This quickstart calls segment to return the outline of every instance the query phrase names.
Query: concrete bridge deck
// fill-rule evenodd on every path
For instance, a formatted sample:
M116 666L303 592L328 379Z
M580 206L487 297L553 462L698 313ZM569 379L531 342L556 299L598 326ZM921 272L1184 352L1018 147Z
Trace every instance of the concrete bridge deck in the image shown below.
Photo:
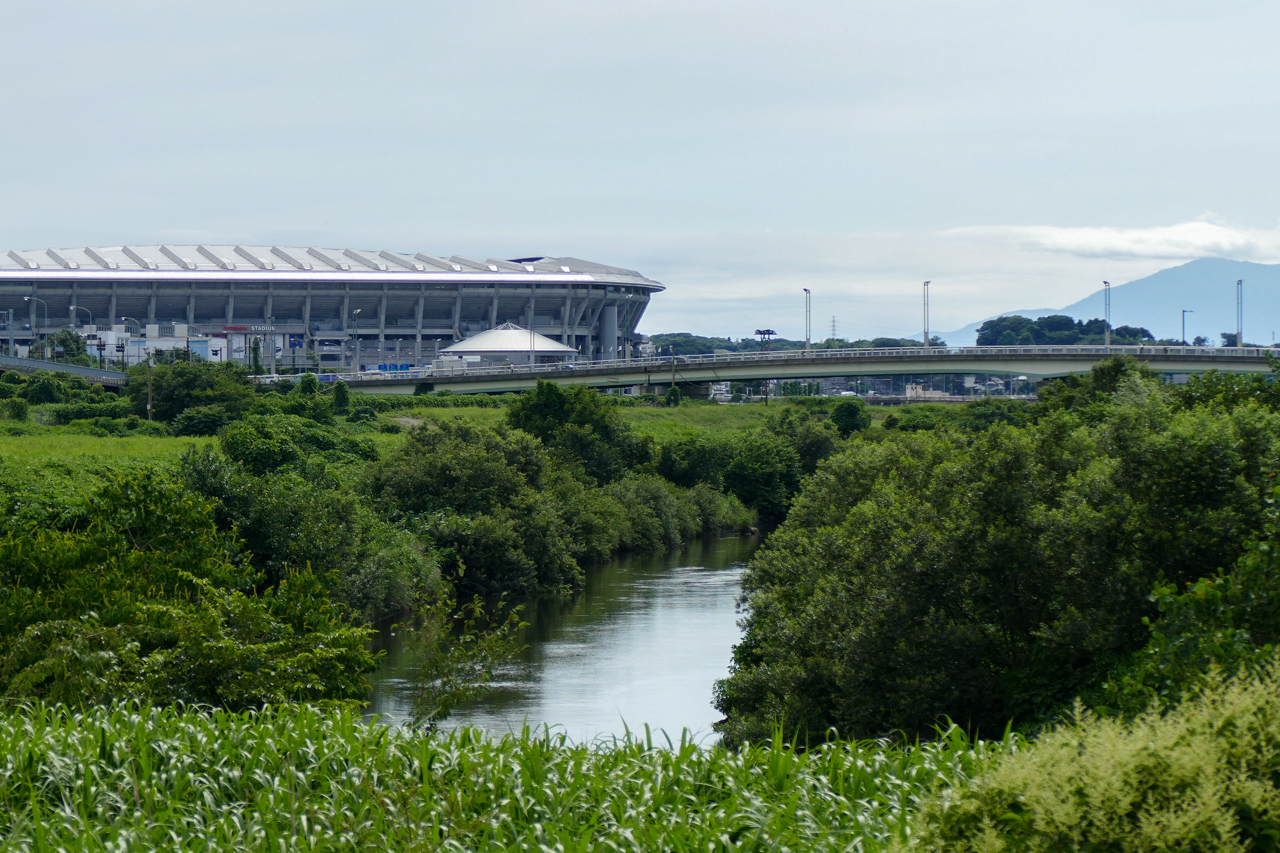
M1266 348L1049 346L998 347L933 347L791 351L662 357L577 363L573 365L520 365L470 368L424 369L322 375L322 381L345 380L354 390L367 393L411 394L420 386L463 393L495 393L526 390L542 378L561 384L583 384L599 388L645 385L697 384L714 382L869 375L962 374L1008 374L1044 379L1087 372L1098 362L1122 354L1132 355L1161 374L1192 374L1212 369L1235 373L1258 373L1271 371L1269 357L1278 353Z

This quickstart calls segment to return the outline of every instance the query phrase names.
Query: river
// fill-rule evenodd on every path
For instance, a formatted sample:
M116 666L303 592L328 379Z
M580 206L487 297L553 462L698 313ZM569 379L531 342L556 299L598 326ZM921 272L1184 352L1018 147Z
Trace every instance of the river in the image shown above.
M529 624L523 632L524 653L501 671L494 690L481 700L455 710L445 726L474 725L496 734L519 730L525 723L539 729L545 724L579 742L650 729L666 731L675 742L684 728L703 740L714 737L710 726L720 716L711 705L713 683L727 674L733 645L741 638L736 607L744 564L756 547L754 538L718 538L697 541L673 555L629 555L588 571L584 592L567 602L544 601L528 605L523 617ZM382 666L372 676L373 692L369 712L392 724L401 724L409 717L408 681L413 671L413 659L388 627L379 633L374 647L387 653Z

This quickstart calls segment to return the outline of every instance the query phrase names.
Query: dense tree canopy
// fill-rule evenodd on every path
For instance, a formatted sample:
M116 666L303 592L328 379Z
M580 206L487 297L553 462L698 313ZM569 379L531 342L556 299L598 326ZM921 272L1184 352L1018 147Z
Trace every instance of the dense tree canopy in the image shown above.
M1127 362L1111 362L1077 384L1072 394L1051 395L1036 421L1020 427L1000 423L978 434L950 427L906 433L881 442L859 442L821 465L745 576L746 636L735 652L733 674L718 689L717 704L728 717L722 728L729 741L767 736L775 721L819 736L831 725L847 736L929 731L944 715L987 732L1000 730L1009 719L1033 721L1052 711L1147 639L1141 617L1155 614L1148 596L1157 584L1179 585L1232 564L1261 521L1270 475L1280 464L1280 415L1252 403L1224 411L1180 406L1176 397Z
M1019 314L986 320L977 330L977 345L982 346L1102 344L1107 323L1100 319L1081 321L1065 315L1051 315L1032 320ZM1112 329L1111 341L1114 345L1150 343L1155 338L1144 328L1123 325Z

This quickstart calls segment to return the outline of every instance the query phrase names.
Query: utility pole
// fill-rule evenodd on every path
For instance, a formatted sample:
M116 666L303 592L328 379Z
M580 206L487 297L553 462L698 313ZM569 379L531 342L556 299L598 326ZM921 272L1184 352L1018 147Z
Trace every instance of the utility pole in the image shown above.
M929 289L930 281L923 282L923 347L927 351L930 345L929 328Z
M1105 305L1104 310L1105 318L1104 345L1108 350L1111 345L1111 314L1110 283L1104 280L1104 301Z
M147 420L152 421L152 354L148 349L147 356L147 376L148 386L147 409Z
M1236 284L1237 306L1237 328L1236 347L1244 347L1243 330L1243 295L1242 290L1243 280L1238 280Z

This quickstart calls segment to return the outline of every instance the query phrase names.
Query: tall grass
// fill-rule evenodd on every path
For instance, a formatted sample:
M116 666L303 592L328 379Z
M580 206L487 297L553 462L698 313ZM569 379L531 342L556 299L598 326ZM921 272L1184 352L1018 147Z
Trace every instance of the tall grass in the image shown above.
M969 743L956 732L934 743L899 749L880 743L841 743L799 753L780 742L735 753L644 736L608 744L574 745L558 734L528 732L491 740L472 730L432 734L403 732L364 722L354 713L302 707L243 714L121 706L79 714L39 706L0 716L0 848L17 851L90 850L326 851L331 850L566 850L879 850L904 835L908 816L923 793L965 780L1004 747Z

